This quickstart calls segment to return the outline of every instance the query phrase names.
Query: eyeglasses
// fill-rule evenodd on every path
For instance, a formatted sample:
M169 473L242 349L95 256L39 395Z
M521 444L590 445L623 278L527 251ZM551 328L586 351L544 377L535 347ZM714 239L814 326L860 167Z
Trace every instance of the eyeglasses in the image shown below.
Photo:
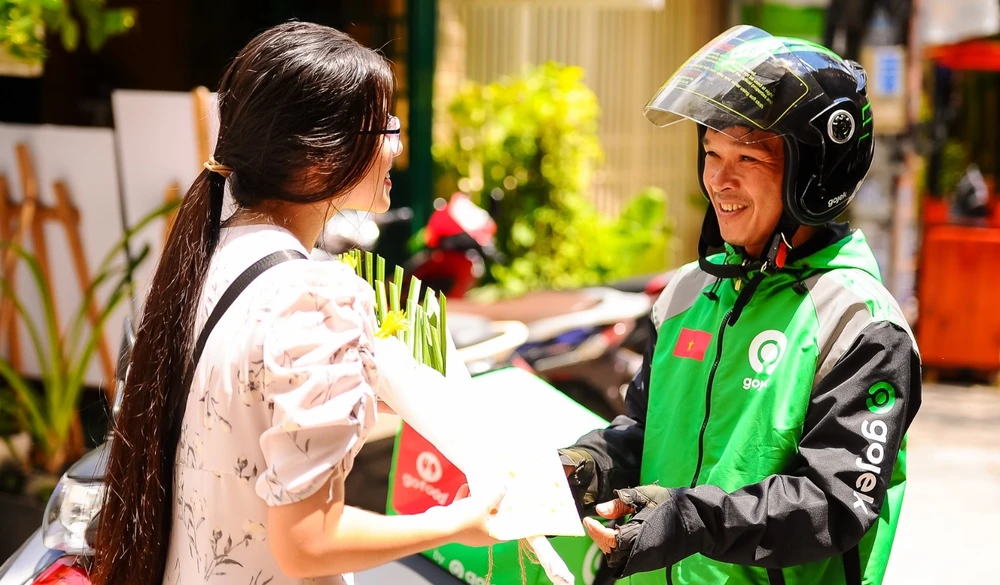
M386 129L381 131L373 131L361 132L364 134L382 134L387 136L391 148L392 156L397 156L402 153L403 147L401 139L401 123L398 117L390 114Z

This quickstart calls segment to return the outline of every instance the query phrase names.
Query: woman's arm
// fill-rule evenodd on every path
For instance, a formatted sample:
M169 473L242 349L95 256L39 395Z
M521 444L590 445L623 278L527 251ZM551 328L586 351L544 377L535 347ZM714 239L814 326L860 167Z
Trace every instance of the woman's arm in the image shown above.
M268 515L268 540L279 567L289 578L310 578L364 570L451 542L459 542L473 546L484 546L494 543L489 537L485 522L501 498L463 498L446 507L433 509L421 514L402 516L385 516L344 505L344 479L339 477L333 480L332 498L329 490L323 489L304 500L286 505L270 507Z

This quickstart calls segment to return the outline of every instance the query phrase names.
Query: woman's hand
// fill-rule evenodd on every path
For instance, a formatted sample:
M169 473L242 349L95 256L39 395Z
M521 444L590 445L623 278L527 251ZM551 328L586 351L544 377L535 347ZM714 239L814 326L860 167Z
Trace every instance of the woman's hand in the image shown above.
M389 405L381 400L377 400L377 410L378 414L383 414L394 415L396 414Z
M499 504L505 494L501 492L484 496L480 494L470 495L469 485L464 485L457 491L455 501L442 511L450 515L456 529L456 542L468 546L477 547L490 546L501 542L489 535L488 520L497 513Z

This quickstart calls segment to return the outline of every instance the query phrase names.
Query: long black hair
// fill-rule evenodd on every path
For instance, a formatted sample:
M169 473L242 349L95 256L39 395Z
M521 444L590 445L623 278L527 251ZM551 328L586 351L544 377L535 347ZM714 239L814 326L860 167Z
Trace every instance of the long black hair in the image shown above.
M356 186L375 165L389 116L394 81L388 61L342 32L320 25L295 22L276 26L255 37L237 56L224 73L218 89L220 128L214 160L232 170L229 187L238 206L249 209L269 199L308 204L332 199ZM197 177L183 201L154 275L137 335L109 459L106 483L108 488L98 528L93 579L97 585L161 585L170 541L176 442L170 440L170 404L178 398L194 339L195 316L210 260L218 242L225 178L206 169Z

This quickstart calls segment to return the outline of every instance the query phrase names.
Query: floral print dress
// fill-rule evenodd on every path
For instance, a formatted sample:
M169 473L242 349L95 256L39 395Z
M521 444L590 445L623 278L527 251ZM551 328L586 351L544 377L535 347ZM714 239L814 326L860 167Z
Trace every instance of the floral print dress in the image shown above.
M267 541L267 508L303 500L322 489L331 489L333 478L349 473L355 456L375 422L377 375L372 354L374 314L372 289L340 262L305 260L288 261L268 270L247 287L214 328L196 370L184 417L175 468L172 534L164 584L259 585L286 585L306 583L343 585L353 583L350 574L303 580L287 578L278 568ZM240 273L262 257L285 248L307 252L292 234L276 226L247 226L222 229L219 246L210 265L197 316L197 331L201 330L219 298Z

